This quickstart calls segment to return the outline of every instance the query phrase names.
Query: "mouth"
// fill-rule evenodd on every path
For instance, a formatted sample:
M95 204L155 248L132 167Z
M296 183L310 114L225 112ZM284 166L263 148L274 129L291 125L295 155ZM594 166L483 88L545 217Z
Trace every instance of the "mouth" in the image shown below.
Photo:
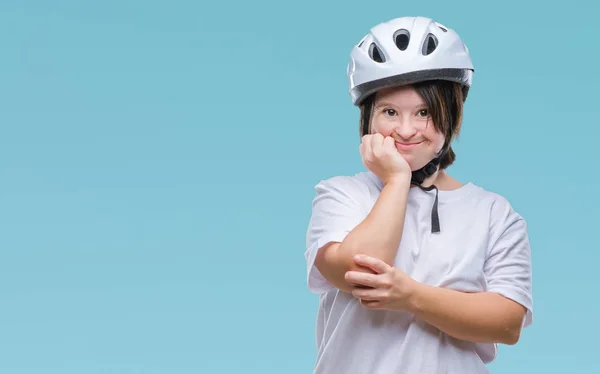
M396 148L401 151L405 151L414 149L417 146L422 143L424 142L422 141L420 142L407 143L399 142L395 142Z

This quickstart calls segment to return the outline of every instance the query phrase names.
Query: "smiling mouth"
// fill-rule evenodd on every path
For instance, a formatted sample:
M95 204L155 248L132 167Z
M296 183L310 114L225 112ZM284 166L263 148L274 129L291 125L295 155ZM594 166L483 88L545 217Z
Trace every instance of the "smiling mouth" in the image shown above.
M396 146L398 149L407 150L411 149L422 143L423 141L419 142L413 143L406 143L396 142Z

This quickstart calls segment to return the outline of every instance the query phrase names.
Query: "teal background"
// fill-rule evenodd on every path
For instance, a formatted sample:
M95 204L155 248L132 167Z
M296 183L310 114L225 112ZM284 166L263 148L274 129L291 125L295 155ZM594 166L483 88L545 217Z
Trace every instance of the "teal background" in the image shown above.
M358 154L358 110L350 104L345 73L349 51L374 24L402 15L426 15L458 31L471 51L476 70L452 175L505 195L529 223L534 265L534 322L516 346L501 346L498 360L489 367L493 374L595 372L600 305L597 299L598 207L596 176L598 129L598 10L591 0L550 3L542 1L461 1L227 2L111 0L99 1L2 1L0 8L0 374L187 373L310 373L314 362L317 297L308 292L305 282L304 237L315 185L322 178L364 170Z

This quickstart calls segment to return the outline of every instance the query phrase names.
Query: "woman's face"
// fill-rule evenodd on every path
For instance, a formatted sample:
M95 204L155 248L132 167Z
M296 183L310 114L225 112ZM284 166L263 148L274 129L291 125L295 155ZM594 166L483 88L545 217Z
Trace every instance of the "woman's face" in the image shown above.
M385 137L390 136L395 139L396 149L406 159L412 170L420 169L435 157L443 146L445 138L443 134L436 130L424 101L415 89L409 86L402 86L379 91L375 99L372 115L371 133L380 133Z

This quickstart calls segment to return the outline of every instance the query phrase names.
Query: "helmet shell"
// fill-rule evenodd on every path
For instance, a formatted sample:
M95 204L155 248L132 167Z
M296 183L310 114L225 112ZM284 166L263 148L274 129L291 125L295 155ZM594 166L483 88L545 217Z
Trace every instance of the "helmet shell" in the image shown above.
M437 79L457 82L463 84L466 96L471 85L474 69L468 49L457 33L453 30L429 18L423 17L399 17L377 25L352 49L347 69L350 94L353 104L359 106L366 97L383 88Z

